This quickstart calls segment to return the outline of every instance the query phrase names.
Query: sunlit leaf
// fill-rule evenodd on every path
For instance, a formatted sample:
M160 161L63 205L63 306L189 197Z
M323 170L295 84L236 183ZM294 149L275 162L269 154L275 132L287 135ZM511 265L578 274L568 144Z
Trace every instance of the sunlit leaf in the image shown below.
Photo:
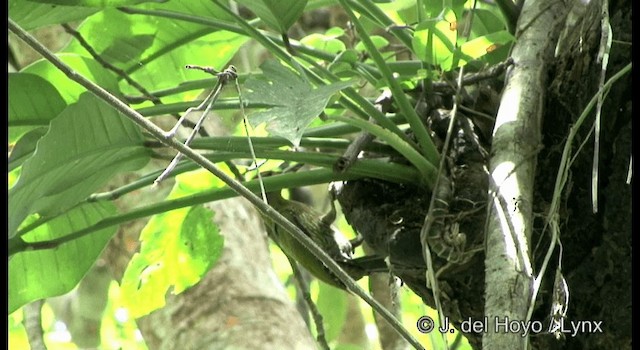
M87 91L84 87L73 81L51 63L45 60L40 60L25 68L22 72L34 74L39 76L54 84L56 88L67 103L71 103L76 102L81 94ZM58 58L77 72L107 90L113 93L117 93L118 89L118 85L114 75L93 59L86 58L76 54L58 54Z
M9 261L9 313L28 303L33 301L63 294L74 288L95 262L108 242L116 231L117 227L111 227L97 231L51 249L20 252L12 256ZM65 236L71 233L90 226L107 217L114 215L116 210L113 204L109 202L85 203L35 229L21 238L28 242L36 242L47 241Z
M171 289L174 294L178 294L196 284L220 257L223 245L223 239L213 221L213 213L200 205L171 211L152 217L141 233L140 239L142 243L140 251L133 256L125 272L122 282L122 290L126 304L133 317L140 317L164 306L166 293ZM207 172L200 170L179 176L169 198L176 198L191 194L206 188L221 187L222 183Z
M375 35L371 35L370 38L376 48L376 49L380 50L389 45L389 41L383 37L381 36ZM361 42L358 42L354 48L357 51L366 51L366 49L365 45Z
M183 68L188 64L214 67L219 70L223 69L247 38L227 31L217 31L212 27L190 22L153 16L129 16L116 9L108 8L86 20L78 29L87 42L108 61L129 74L131 78L145 87L148 91L152 91L174 87L180 83L192 80L199 80L207 76L200 72ZM207 0L173 0L163 4L147 3L138 6L145 9L200 17L204 19L225 19L224 13ZM194 91L163 97L163 103L183 102L185 98L193 99L199 92ZM63 51L86 55L86 51L75 39ZM142 95L139 91L120 78L120 88L125 94Z
M457 36L457 20L454 12L450 9L445 9L438 17L425 20L417 26L412 43L414 51L419 58L427 63L440 66L445 71L451 69Z
M505 30L502 31L488 34L469 41L461 45L460 51L471 59L477 59L486 55L494 51L500 47L511 43L515 39L512 34Z
M333 36L319 33L313 33L301 39L300 42L303 44L325 52L335 54L345 51L346 47L344 43L340 40Z

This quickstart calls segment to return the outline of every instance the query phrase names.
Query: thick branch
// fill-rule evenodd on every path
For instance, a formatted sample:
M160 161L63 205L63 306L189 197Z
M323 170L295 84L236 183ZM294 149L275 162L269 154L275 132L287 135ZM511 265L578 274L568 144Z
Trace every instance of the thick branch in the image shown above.
M515 64L508 74L505 88L496 120L492 144L492 157L490 162L491 184L489 199L491 204L486 240L485 314L488 318L490 331L483 335L483 349L524 349L529 339L518 333L511 333L503 327L496 332L496 321L525 321L534 277L530 259L530 242L532 227L533 188L537 151L540 147L544 93L546 89L546 74L559 32L558 22L563 16L564 5L553 0L525 2L519 22L517 40L512 55Z

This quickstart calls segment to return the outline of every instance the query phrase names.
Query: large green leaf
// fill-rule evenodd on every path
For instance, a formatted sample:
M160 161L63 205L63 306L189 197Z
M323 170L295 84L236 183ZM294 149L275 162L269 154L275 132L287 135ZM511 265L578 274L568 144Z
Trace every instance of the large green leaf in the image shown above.
M443 10L448 9L452 10L456 15L459 19L464 10L464 6L467 0L429 0L421 2L423 4L426 17L435 17L442 13Z
M61 95L67 103L72 103L77 101L79 96L87 90L82 86L70 79L50 62L45 60L40 60L25 68L22 72L34 74L39 76L54 84ZM113 73L107 70L94 60L75 54L63 54L58 54L58 58L68 65L74 70L112 93L118 93L118 85Z
M38 127L38 128L31 130L21 137L15 145L11 151L9 158L9 172L15 169L18 167L32 155L36 148L37 142L45 135L48 130L48 127Z
M138 35L131 35L115 41L102 52L99 54L103 59L114 64L119 62L128 63L133 59L139 58L153 43L155 36L151 34L142 34Z
M157 215L151 218L141 233L140 239L142 243L140 252L135 254L127 267L122 280L122 291L132 317L140 317L164 306L166 293L171 287L174 294L178 294L197 283L219 258L222 252L223 239L213 221L213 213L200 205L176 210ZM223 187L222 181L202 169L176 177L176 184L168 198L182 197L212 187Z
M8 6L10 18L15 21L25 30L30 30L45 26L62 23L66 23L83 19L99 11L99 9L86 7L74 6L54 6L47 4L37 3L26 0L9 0Z
M245 6L255 13L255 14L271 28L280 33L286 33L302 14L307 3L307 0L237 0L237 2Z
M48 127L50 121L54 118L66 107L66 103L56 88L46 80L39 76L33 74L21 73L9 73L9 92L8 96L9 102L9 112L8 116L9 132L9 142L13 143L22 135L26 132L35 128L42 127Z
M117 228L111 227L90 234L63 244L53 249L20 252L11 257L9 261L9 313L32 301L59 295L69 292L82 278L91 267L115 232ZM22 237L26 242L40 242L59 238L78 230L88 227L107 217L114 215L116 211L114 205L108 201L99 203L86 203L79 206L39 227Z
M72 6L95 7L108 7L127 6L134 5L145 2L165 2L169 0L28 0L31 1L46 4L61 5Z
M214 67L220 71L224 68L247 38L236 34L224 31L218 31L193 40L187 45L182 45L168 53L160 56L144 65L144 68L136 71L131 75L136 81L143 82L150 91L174 87L190 80L199 80L212 77L200 71L185 69L185 65L189 64ZM163 103L191 100L199 95L202 91L189 91L190 92L163 98ZM139 95L138 91L132 89L127 86L123 86L123 91ZM212 81L212 89L214 84Z
M69 106L56 118L52 121L48 133L39 140L35 153L23 165L19 180L9 192L9 237L14 236L19 225L29 214L36 213L46 217L57 215L72 207L105 184L114 174L139 168L145 165L149 158L149 153L143 145L143 137L138 127L115 110L91 94L83 94L77 103Z
M350 86L354 82L348 81L335 83L314 88L306 79L275 61L267 61L260 66L266 79L251 78L246 81L244 87L249 91L242 97L251 103L261 103L273 106L269 110L253 113L250 117L250 122L255 126L263 123L267 123L267 129L271 134L287 138L294 146L298 146L303 133L312 120L322 113L332 95L341 90Z
M214 28L200 24L161 17L141 15L129 15L118 10L108 8L86 20L78 29L88 43L106 60L128 73L130 77L145 87L148 91L170 88L188 80L202 79L204 73L183 68L188 64L211 66L221 70L248 38L225 31L214 31ZM224 18L223 13L208 0L174 0L168 3L158 4L148 3L137 6L149 10L159 10L211 19ZM169 103L192 99L200 93L194 91L174 96L164 97L162 102ZM63 51L84 55L88 55L87 51L74 39ZM140 91L136 90L122 79L119 85L124 94L141 95Z
M471 38L477 37L491 33L501 31L506 29L506 26L502 18L492 11L485 9L475 9L473 15L473 24L471 30Z

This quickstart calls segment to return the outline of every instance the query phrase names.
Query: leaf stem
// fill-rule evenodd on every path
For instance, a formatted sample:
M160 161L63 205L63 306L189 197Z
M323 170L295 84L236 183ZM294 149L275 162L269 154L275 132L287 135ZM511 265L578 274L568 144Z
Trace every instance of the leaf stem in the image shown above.
M299 64L292 55L275 44L274 41L263 34L225 6L221 5L218 0L214 0L213 2L235 19L248 35L261 44L274 55L295 69L303 69L306 74L313 79L316 84L323 85L327 83L321 77L311 70ZM409 143L412 143L397 126L393 123L369 101L363 97L354 89L350 87L342 90L343 97L338 101L349 109L364 118L372 117L382 126L392 131ZM336 82L341 80L339 78L324 68L307 59L306 61L311 64L327 79L331 82ZM301 59L306 59L302 55Z
M375 46L359 19L352 11L349 3L345 0L339 0L350 19L354 24L365 47L389 86L394 98L403 114L411 126L411 128L417 139L422 151L430 163L434 164L438 164L440 157L436 147L433 142L425 126L409 102L404 92L380 53Z
M420 172L423 178L423 182L432 190L435 183L437 172L437 170L433 164L428 162L420 153L396 135L385 129L379 126L364 120L360 119L341 116L331 116L330 119L340 121L357 127L374 135L387 143L411 162Z

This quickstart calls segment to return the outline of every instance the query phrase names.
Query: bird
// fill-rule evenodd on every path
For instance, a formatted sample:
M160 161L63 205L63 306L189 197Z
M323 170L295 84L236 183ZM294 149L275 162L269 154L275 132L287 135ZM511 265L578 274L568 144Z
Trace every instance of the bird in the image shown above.
M353 250L360 240L350 240L332 224L336 217L335 208L332 201L332 210L324 215L308 205L297 201L284 199L279 190L266 193L268 203L281 214L298 227L347 272L355 281L372 272L384 271L387 267L383 258L375 256L353 259ZM293 259L318 279L330 285L346 290L345 284L311 252L288 232L265 215L261 214L268 235L289 258Z

